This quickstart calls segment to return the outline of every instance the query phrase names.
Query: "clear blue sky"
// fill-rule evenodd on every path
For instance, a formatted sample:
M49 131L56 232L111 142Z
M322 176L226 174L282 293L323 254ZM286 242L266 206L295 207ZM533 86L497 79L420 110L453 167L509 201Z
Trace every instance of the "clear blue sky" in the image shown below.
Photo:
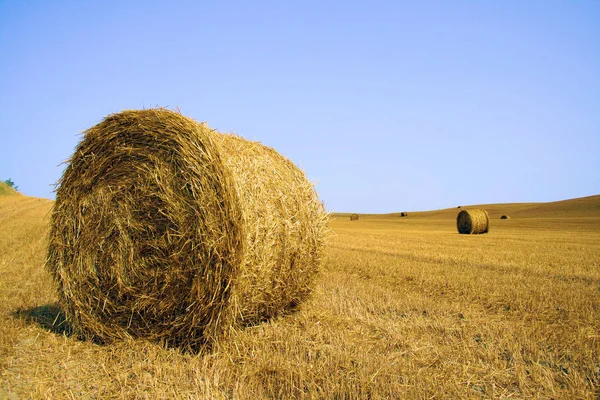
M470 204L558 200L600 193L600 1L325 1L188 1L81 1L0 1L0 181L11 177L26 195L53 198L53 187L80 138L80 133L113 112L159 105L176 109L219 130L236 133L271 146L300 166L314 183L328 211L385 212L435 209Z

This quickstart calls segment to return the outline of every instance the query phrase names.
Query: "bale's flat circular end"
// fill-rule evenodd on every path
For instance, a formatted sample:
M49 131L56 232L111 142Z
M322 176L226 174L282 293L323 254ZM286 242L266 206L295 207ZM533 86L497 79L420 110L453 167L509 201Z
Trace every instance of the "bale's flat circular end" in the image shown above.
M225 168L211 137L209 128L177 113L162 109L127 111L109 116L100 123L86 131L61 179L52 216L47 265L58 283L60 300L77 333L83 336L108 341L129 336L155 339L176 344L195 344L216 335L228 303L231 279L239 265L243 246L242 214L233 187L231 173Z
M464 209L457 214L457 229L460 234L481 234L489 232L489 217L487 211L480 209L472 209L468 210Z

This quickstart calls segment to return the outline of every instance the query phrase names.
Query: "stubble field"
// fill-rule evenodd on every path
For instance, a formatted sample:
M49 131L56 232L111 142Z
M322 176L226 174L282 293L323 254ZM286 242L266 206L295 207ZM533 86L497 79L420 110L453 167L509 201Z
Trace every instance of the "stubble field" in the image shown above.
M310 299L294 313L242 331L207 354L188 354L137 340L101 346L72 337L57 306L54 285L43 267L51 201L16 195L0 196L0 399L9 398L232 398L236 399L279 398L371 399L388 398L600 398L600 196L543 204L486 205L491 217L490 233L483 235L458 235L455 224L456 208L431 212L366 216L350 222L348 214L333 215L325 265ZM499 220L502 213L512 216L510 220Z

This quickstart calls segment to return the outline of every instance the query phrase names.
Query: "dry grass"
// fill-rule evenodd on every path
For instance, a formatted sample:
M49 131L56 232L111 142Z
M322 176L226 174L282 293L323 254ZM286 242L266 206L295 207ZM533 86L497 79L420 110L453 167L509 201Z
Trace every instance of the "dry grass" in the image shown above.
M51 223L47 265L58 285L59 302L77 336L106 342L132 337L159 341L165 344L199 349L203 344L210 344L227 334L232 327L254 324L294 308L309 295L322 260L325 212L311 184L297 167L272 149L233 135L224 135L177 113L162 108L115 113L86 131L61 179Z
M5 183L1 181L0 182L0 196L7 195L18 195L19 193L13 188Z
M411 219L401 220L397 216L361 216L361 225L350 222L347 215L330 223L336 234L327 250L325 266L312 296L294 313L241 331L210 354L192 355L140 340L99 345L70 336L68 327L53 325L62 321L50 275L43 268L48 220L44 218L52 202L20 196L0 197L0 398L320 398L324 399L451 398L531 398L596 399L600 394L600 197L547 204L482 205L494 219L505 213L515 216L486 235L467 237L456 233L456 208L426 213L411 212Z

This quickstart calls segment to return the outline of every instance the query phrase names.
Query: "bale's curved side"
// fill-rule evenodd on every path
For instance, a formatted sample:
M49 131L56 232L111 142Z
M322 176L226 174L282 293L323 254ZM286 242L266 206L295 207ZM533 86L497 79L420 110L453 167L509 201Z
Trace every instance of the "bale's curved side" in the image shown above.
M359 215L355 213L350 215L350 220L352 221L357 220L359 219Z
M196 345L212 341L232 326L267 318L301 300L306 294L321 260L325 214L312 186L295 166L272 150L260 145L220 134L177 113L162 109L126 111L108 117L85 133L61 179L52 216L47 265L59 286L59 300L78 335L107 341L127 337L141 337L177 345ZM277 176L279 189L272 188Z
M481 234L489 232L489 216L486 210L480 209L472 209L468 210L464 209L457 214L457 229L460 234Z
M295 307L308 295L321 262L323 244L323 232L326 222L323 204L319 200L312 185L295 165L274 150L259 143L251 142L232 134L214 136L219 147L225 163L233 173L237 196L240 202L246 229L245 245L246 249L240 272L233 286L235 313L239 323L248 324L270 318L283 310Z

